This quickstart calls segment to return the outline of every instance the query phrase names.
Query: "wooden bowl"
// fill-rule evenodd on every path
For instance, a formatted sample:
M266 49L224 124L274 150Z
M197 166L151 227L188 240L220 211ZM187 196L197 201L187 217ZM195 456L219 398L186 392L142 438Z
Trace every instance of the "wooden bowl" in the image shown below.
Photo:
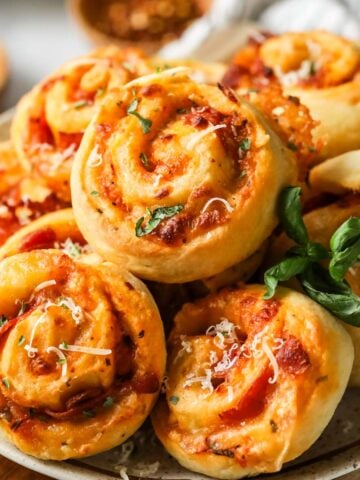
M104 0L67 0L69 10L91 41L97 45L113 43L123 47L131 46L140 48L148 54L153 54L165 44L179 37L191 22L205 14L213 0Z

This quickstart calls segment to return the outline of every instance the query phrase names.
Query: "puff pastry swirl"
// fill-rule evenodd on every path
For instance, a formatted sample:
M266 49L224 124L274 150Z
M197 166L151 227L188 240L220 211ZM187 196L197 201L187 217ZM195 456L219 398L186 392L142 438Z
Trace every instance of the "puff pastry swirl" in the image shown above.
M175 326L169 338L169 353L166 398L161 398L152 415L155 432L170 454L188 469L218 478L240 478L261 473L278 471L283 463L297 457L317 439L331 418L346 386L353 359L353 350L349 336L339 323L326 311L302 294L280 287L275 298L269 301L263 300L264 286L250 285L238 289L226 290L183 307L175 319Z
M108 46L96 50L88 55L76 59L67 63L36 86L19 102L12 125L11 136L18 155L24 166L46 180L48 186L65 200L70 200L69 178L73 158L79 146L84 131L102 100L109 90L151 70L149 60L137 49L120 49L114 46Z
M71 184L76 220L85 238L94 250L110 261L119 262L141 277L167 283L186 282L214 275L243 260L255 252L269 235L277 223L276 204L279 191L296 177L296 166L293 158L259 112L246 102L216 87L197 84L182 75L171 76L173 71L136 80L109 96L88 128L75 160Z
M49 249L22 253L4 259L0 264L0 310L2 315L0 361L0 426L15 445L24 452L45 459L63 460L67 458L88 456L116 446L133 434L146 418L157 397L165 365L165 349L162 325L156 305L146 287L132 275L111 264L93 258L74 260L59 250Z
M320 157L328 158L360 147L360 139L358 134L360 123L360 79L359 75L360 59L360 50L358 45L351 41L326 31L316 30L305 32L291 32L276 36L258 36L244 49L238 53L226 75L228 82L240 88L261 88L261 84L280 84L287 95L298 97L309 109L313 118L319 123L314 132L314 137L324 142Z

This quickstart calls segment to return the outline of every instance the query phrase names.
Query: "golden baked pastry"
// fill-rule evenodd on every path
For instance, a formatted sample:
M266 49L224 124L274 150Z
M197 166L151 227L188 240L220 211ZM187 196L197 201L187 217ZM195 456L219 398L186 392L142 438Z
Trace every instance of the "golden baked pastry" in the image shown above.
M214 86L196 84L175 69L135 80L107 97L87 130L75 160L71 180L74 213L81 232L94 250L108 260L120 263L140 277L166 283L186 282L214 275L247 258L258 249L277 224L276 204L279 191L286 185L293 181L297 174L293 156L284 146L260 113L249 104Z
M310 172L309 177L309 182L312 190L316 192L322 192L333 193L337 195L342 195L350 191L355 192L360 192L360 150L354 150L330 159L326 160L313 168Z
M19 102L12 125L11 136L20 159L27 168L31 168L33 172L46 180L48 186L64 199L70 200L69 178L72 162L81 140L84 131L97 108L111 88L125 83L139 75L150 72L151 67L149 61L140 51L133 49L120 49L114 46L108 46L94 51L88 55L76 59L67 63L36 86Z
M360 195L351 195L342 199L337 202L314 210L304 215L304 221L311 241L320 243L329 249L330 239L339 226L351 217L360 217ZM352 386L360 386L360 328L344 323L343 324L353 340L355 351L355 357L349 384ZM271 246L268 256L271 260L271 264L274 264L282 258L285 254L294 244L284 233L275 238ZM360 295L360 263L355 263L349 270L345 278L349 283L356 295ZM292 287L297 288L301 288L295 280L291 280Z
M308 107L314 119L319 122L314 132L315 137L325 142L321 151L322 158L328 158L360 147L360 137L358 133L360 125L360 49L356 43L326 31L317 30L305 32L291 32L276 36L258 36L234 58L233 63L224 78L234 87L247 88L261 88L261 84L281 84L286 94L297 97Z
M91 257L74 260L61 251L52 249L21 253L2 260L0 264L0 308L2 323L0 330L2 345L0 356L0 425L11 442L24 452L40 458L58 460L95 454L120 444L136 431L148 415L157 397L163 376L165 364L165 349L162 325L156 305L143 283L117 266Z
M76 258L82 253L90 253L90 248L86 243L78 228L71 207L46 214L20 229L9 238L0 248L0 259L19 253L40 249L51 249L55 248L63 250L71 257Z
M54 193L39 180L30 177L20 164L11 142L0 143L0 246L15 232L23 226L28 224L35 219L48 212L63 208L70 204L57 198Z
M309 448L325 428L344 392L353 361L353 349L350 338L339 322L320 306L304 295L281 287L272 300L264 300L265 287L258 285L249 285L236 289L227 289L191 304L186 304L176 317L174 329L169 337L166 398L161 398L152 415L155 432L169 453L188 469L217 478L234 479L279 470L285 462L295 458Z

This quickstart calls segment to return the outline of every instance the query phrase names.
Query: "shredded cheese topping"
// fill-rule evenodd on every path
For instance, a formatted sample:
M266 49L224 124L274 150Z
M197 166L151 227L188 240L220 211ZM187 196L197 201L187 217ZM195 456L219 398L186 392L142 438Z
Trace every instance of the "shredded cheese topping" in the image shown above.
M41 290L50 286L56 285L56 280L49 280L41 283L34 288L34 292L37 292Z
M42 314L36 321L33 326L30 336L30 340L29 343L24 346L24 348L27 352L29 358L34 358L36 353L38 352L38 349L33 347L32 346L34 339L36 331L39 325L44 322L47 314L47 310L45 310Z
M278 378L279 372L279 366L277 360L267 342L266 338L262 338L262 347L263 351L266 355L268 358L274 372L273 377L268 380L269 383L272 384L276 383Z
M217 347L224 350L226 343L233 343L237 341L236 330L237 326L235 325L226 318L222 317L221 322L215 325L210 326L206 331L206 335L215 337L214 342Z
M46 306L47 309L52 306L58 306L68 308L71 312L71 314L72 318L78 326L83 319L83 312L81 307L75 303L73 299L69 297L60 297L57 301L56 303L48 302Z
M202 389L207 390L210 395L212 393L214 389L211 381L212 377L212 373L211 369L205 369L205 375L203 376L195 376L195 374L191 373L186 376L186 379L184 383L184 387L186 387L191 386L196 383L200 383Z
M283 86L288 87L298 84L302 80L307 80L311 76L311 72L313 67L313 62L307 59L308 60L303 60L298 70L285 73L282 70L279 66L274 66L274 72L277 77L280 81Z
M151 82L156 81L163 77L171 77L187 72L191 71L191 68L186 66L180 66L164 70L158 73L149 74L132 80L125 85L125 88L144 85Z
M62 364L62 377L65 377L67 373L67 363L65 355L57 348L53 346L50 346L46 348L46 352L52 352L56 354L59 358Z
M229 213L233 212L234 208L232 207L231 206L228 201L223 198L219 197L213 197L207 201L201 211L201 213L204 213L212 203L216 202L220 202L223 203L226 209Z
M220 129L226 128L226 124L222 124L218 125L212 125L205 129L199 132L192 134L191 138L188 142L186 146L189 150L192 150L197 143L204 137L213 132Z
M55 152L52 157L52 164L50 169L51 171L55 171L59 168L62 163L73 156L76 151L76 144L71 143L69 147L68 147L62 152Z
M94 355L109 355L113 352L112 351L111 349L106 349L89 347L85 346L77 345L69 345L62 343L59 345L59 349L66 351L84 353Z
M103 160L102 157L99 152L99 147L100 146L96 145L91 152L88 159L88 165L93 168L101 165Z

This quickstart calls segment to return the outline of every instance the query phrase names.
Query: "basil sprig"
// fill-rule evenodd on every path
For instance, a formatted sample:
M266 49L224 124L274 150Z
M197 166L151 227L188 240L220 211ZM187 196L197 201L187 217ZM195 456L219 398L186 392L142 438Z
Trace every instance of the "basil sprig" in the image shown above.
M167 218L171 218L178 213L184 209L182 204L172 206L168 207L159 207L153 210L147 209L150 218L148 222L143 229L142 227L145 217L141 217L136 223L135 228L135 233L137 237L141 237L150 233L159 225L161 221Z
M148 134L150 131L152 125L152 121L149 119L142 117L138 111L137 113L137 109L139 104L139 102L137 98L133 99L129 106L127 110L127 114L135 116L139 119L140 125L144 134Z
M330 241L330 249L329 253L321 244L309 240L308 233L301 214L301 203L300 199L301 191L300 187L286 187L280 195L280 219L287 236L298 244L289 249L284 259L266 271L264 275L264 281L267 288L267 292L264 298L269 299L274 295L279 282L286 281L295 276L299 280L305 292L314 300L342 320L354 326L360 326L360 297L354 294L350 286L344 279L345 274L351 266L360 257L360 218L351 217L340 226L333 235ZM330 259L328 270L321 266L320 261Z

